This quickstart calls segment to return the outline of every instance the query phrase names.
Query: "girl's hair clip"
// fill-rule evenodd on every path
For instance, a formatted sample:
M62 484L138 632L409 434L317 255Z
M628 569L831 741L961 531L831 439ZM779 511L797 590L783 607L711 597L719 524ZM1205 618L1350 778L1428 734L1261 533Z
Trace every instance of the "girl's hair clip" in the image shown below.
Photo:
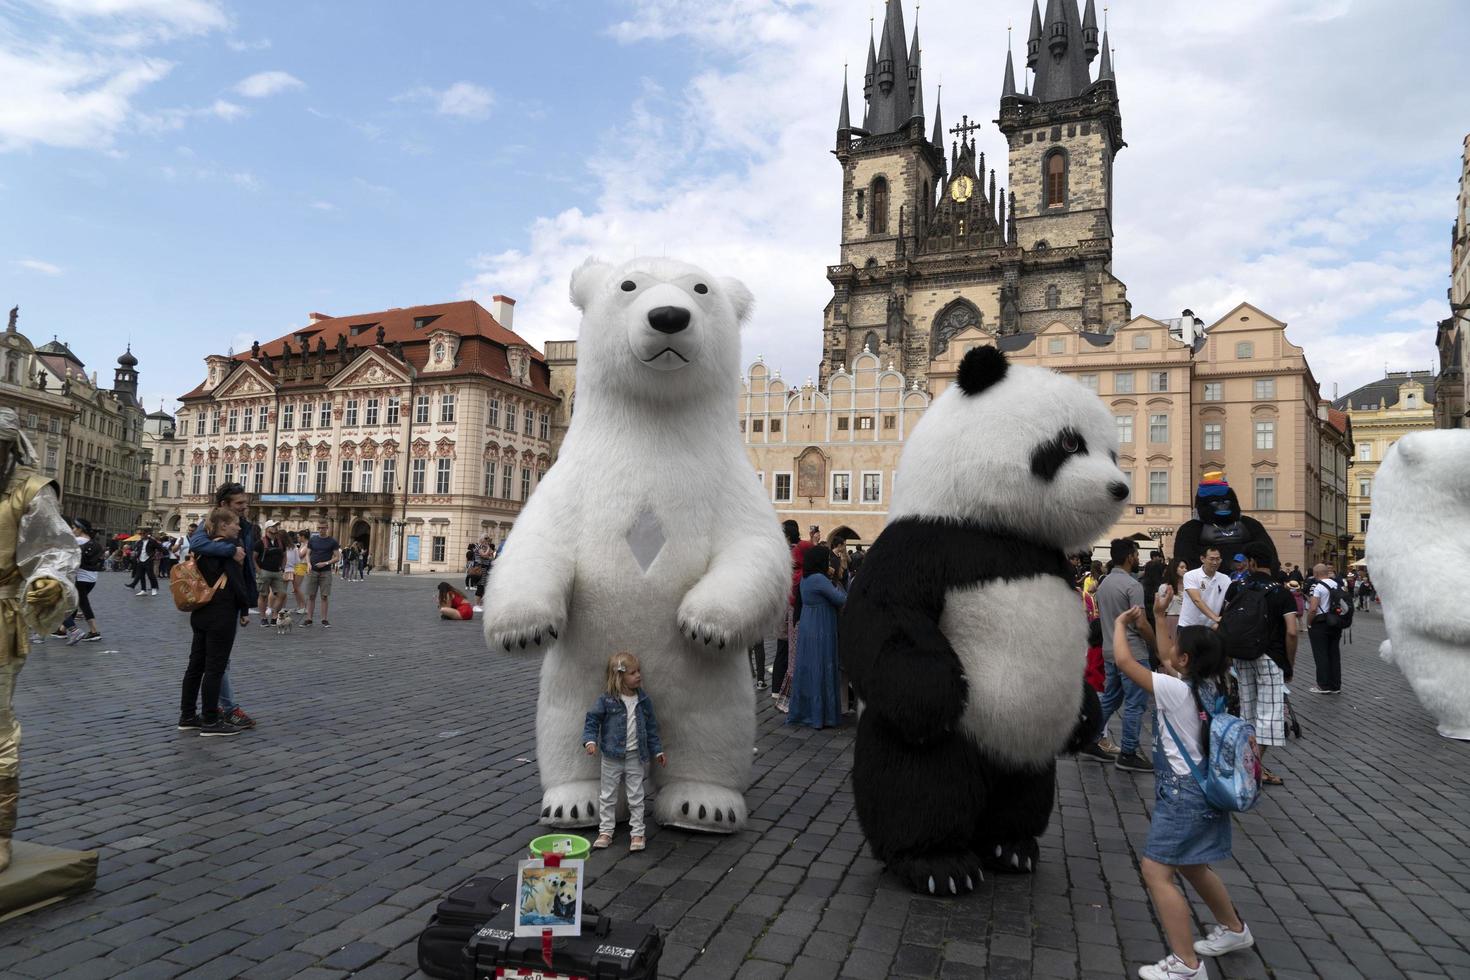
M620 663L615 667L616 672L623 673L627 672L627 668L625 664Z

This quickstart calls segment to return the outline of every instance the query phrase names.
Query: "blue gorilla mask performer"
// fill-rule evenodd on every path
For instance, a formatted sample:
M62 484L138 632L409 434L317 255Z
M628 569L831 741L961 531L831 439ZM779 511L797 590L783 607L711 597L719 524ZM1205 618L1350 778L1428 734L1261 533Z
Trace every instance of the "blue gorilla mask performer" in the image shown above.
M1234 572L1245 545L1253 541L1260 541L1270 548L1273 568L1279 565L1275 548L1268 533L1259 521L1242 514L1237 496L1220 471L1205 473L1198 488L1195 500L1196 519L1179 526L1175 538L1175 561L1182 560L1191 568L1200 566L1202 552L1210 547L1218 548L1222 557L1221 571L1227 574Z

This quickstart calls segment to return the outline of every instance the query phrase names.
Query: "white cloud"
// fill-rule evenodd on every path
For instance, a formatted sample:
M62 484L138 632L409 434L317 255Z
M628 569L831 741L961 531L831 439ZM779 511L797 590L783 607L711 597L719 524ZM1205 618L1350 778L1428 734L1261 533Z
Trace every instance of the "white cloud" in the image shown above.
M308 206L312 209L325 212L336 211L336 206L329 202L321 200L317 200L311 202Z
M62 276L64 269L52 263L32 258L18 259L13 263L18 267L30 271L53 277Z
M437 114L470 119L482 119L488 117L494 101L493 91L467 81L457 81L442 91L428 86L419 86L392 98L393 102L407 102L422 101L430 103Z
M233 51L243 53L269 49L272 45L271 39L266 38L253 41L248 41L237 39L229 39L224 43Z
M1187 306L1209 321L1245 299L1289 323L1288 337L1304 346L1317 379L1355 385L1376 375L1384 362L1426 366L1433 355L1433 318L1416 320L1442 303L1448 259L1443 228L1452 217L1463 112L1452 29L1424 32L1422 20L1402 17L1388 0L1252 0L1222 17L1214 5L1181 5L1152 0L1111 12L1126 147L1116 163L1114 271L1128 286L1135 313L1170 316ZM672 92L649 86L591 149L584 168L598 190L591 204L544 215L530 225L523 245L477 256L464 294L511 293L521 300L518 327L533 342L574 335L578 318L566 299L567 276L588 253L619 260L637 252L679 254L745 280L760 302L743 344L747 363L759 352L793 378L812 373L819 356L822 309L832 296L824 265L836 261L840 171L830 157L842 79L831 66L850 61L854 116L862 115L861 66L868 40L866 17L843 0L633 0L631 15L608 30L621 43L679 42L684 62L699 66ZM925 0L921 22L929 124L942 71L945 120L995 118L1009 21L1025 24L1026 0L976 6L972 0ZM1007 186L1004 138L988 122L978 138ZM1389 79L1415 78L1412 99ZM1400 332L1380 329L1385 320L1404 324Z
M217 99L208 106L192 107L172 107L137 115L137 125L141 131L153 133L181 130L191 119L214 118L230 123L249 114L250 109L223 99Z
M235 171L206 164L199 166L177 166L165 165L158 170L168 181L189 180L204 182L220 182L229 183L248 191L259 191L262 186L261 180L249 171Z
M272 70L254 74L238 82L233 89L236 93L251 98L263 98L296 88L304 88L304 83L286 71Z
M94 31L111 30L110 40L121 45L130 46L183 36L197 35L228 27L230 20L222 5L214 0L45 0L39 5L63 20L84 26Z
M167 75L173 64L159 59L87 54L51 47L33 51L12 50L0 39L0 90L6 94L0 101L0 151L23 149L36 145L70 148L107 149L133 116L132 99L144 88Z

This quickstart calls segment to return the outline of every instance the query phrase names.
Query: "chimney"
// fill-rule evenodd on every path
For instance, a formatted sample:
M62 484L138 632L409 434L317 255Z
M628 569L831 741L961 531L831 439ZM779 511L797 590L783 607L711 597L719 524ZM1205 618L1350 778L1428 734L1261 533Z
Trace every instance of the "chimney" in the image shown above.
M308 313L309 323L314 324L322 320L329 319L328 315L317 312Z
M493 296L490 311L495 320L503 327L508 330L512 330L515 300L507 296L497 294Z

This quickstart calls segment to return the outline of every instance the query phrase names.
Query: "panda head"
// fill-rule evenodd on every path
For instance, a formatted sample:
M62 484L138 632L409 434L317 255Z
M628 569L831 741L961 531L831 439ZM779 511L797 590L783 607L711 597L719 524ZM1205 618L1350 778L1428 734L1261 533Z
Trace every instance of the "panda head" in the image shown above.
M1106 534L1121 514L1130 487L1117 464L1116 424L1110 412L1090 389L1057 373L1037 367L1011 366L1001 351L986 345L967 352L959 368L957 382L935 399L907 441L897 473L890 518L923 517L968 523L1067 550L1087 547Z

